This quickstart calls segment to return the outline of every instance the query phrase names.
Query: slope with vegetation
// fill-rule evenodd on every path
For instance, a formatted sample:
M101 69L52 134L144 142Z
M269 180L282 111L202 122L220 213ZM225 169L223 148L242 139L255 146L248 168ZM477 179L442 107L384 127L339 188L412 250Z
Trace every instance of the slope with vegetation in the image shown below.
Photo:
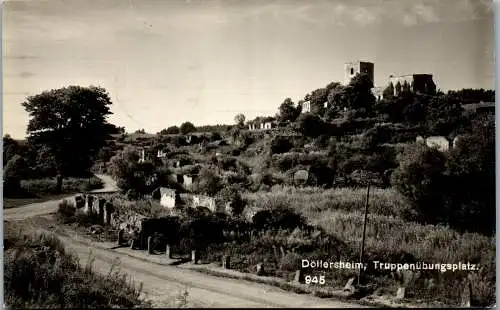
M118 209L133 209L148 217L169 217L157 204L147 200L147 195L160 186L174 188L180 191L211 195L222 201L238 201L230 215L193 212L171 219L174 226L181 228L173 241L160 233L155 236L158 247L163 249L166 242L173 242L176 251L188 255L193 246L199 249L204 260L219 260L225 255L231 255L233 268L254 273L257 264L263 263L267 274L291 279L302 257L327 260L356 261L359 257L363 206L366 185L372 185L365 248L365 261L447 263L468 262L481 266L478 271L442 272L436 270L423 272L407 285L409 298L438 300L450 304L457 304L466 281L471 281L476 305L488 306L494 302L495 269L494 118L490 115L465 113L461 104L476 101L490 101L492 93L484 90L414 93L403 87L397 91L386 90L384 99L376 101L370 90L373 85L365 75L359 75L345 86L335 82L313 91L296 104L289 98L283 101L275 117L278 127L270 130L247 130L243 114L235 116L235 124L198 128L189 122L162 130L158 135L128 134L117 129L116 136L91 154L91 159L116 179L123 194L114 201ZM393 292L400 283L394 273L368 268L362 279L374 293ZM415 142L416 136L440 135L458 142L449 150L444 152ZM356 273L352 270L324 271L330 285L341 286ZM179 173L196 176L191 187L184 184L178 178ZM145 148L154 156L139 162L140 148ZM311 112L302 113L302 105L307 100L311 105ZM163 160L155 157L159 149L167 155ZM56 165L54 170L60 173L65 165ZM81 225L95 225L86 220ZM15 167L19 158L10 163Z

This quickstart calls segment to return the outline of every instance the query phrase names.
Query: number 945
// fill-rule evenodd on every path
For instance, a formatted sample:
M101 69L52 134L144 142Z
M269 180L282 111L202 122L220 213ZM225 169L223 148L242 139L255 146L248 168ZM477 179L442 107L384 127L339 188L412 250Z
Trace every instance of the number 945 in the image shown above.
M306 284L312 284L310 283L316 284L320 284L322 285L326 283L325 277L324 275L318 276L314 276L307 275L304 279Z

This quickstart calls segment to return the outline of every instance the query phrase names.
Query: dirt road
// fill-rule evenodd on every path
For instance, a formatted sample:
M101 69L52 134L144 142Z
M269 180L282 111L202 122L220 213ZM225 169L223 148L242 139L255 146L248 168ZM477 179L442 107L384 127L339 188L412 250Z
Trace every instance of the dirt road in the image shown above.
M107 274L116 258L120 260L120 270L128 275L135 281L143 283L143 290L147 299L151 300L155 307L163 307L172 306L172 302L182 289L187 288L189 307L299 307L356 308L361 306L355 304L341 302L329 299L321 299L313 296L288 292L273 286L241 280L215 277L198 272L172 266L164 266L140 260L112 250L90 247L85 243L66 237L61 237L62 241L79 257L82 264L87 263L91 251L94 258L93 266L96 271ZM59 200L28 205L23 207L4 210L4 220L10 220L22 219L38 215L48 214L56 211ZM113 181L99 175L107 184L106 190L111 191L116 188Z
M319 298L308 295L301 295L285 291L273 286L241 280L215 277L194 271L172 266L163 266L141 260L109 250L90 248L85 244L73 239L61 238L67 245L80 259L83 264L87 261L91 250L95 260L94 269L105 274L109 271L114 260L119 259L120 263L120 269L135 280L143 283L143 287L148 299L152 300L155 307L166 307L178 294L182 289L186 288L189 295L187 299L190 307L300 307L337 308L347 308L360 307L359 305Z
M69 195L59 200L52 200L38 203L28 204L28 205L16 208L4 209L4 219L13 220L26 218L41 215L52 213L56 211L59 203L63 199L71 199L75 195ZM116 183L112 178L106 175L95 175L103 181L104 185L102 189L94 190L90 192L98 194L101 193L112 193L118 190Z

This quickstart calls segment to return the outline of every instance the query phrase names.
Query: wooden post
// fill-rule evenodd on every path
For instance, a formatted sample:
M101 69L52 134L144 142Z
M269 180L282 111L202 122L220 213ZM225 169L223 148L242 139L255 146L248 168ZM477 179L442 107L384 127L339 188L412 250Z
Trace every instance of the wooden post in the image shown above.
M122 229L121 228L118 232L118 236L117 245L120 246L122 244L123 240L123 236L124 230Z
M366 199L365 206L365 211L363 227L362 238L361 248L359 261L362 267L363 260L364 248L366 230L366 226L368 210L369 202L370 183L368 183ZM358 286L360 285L361 271L361 267L358 271L358 277L357 282Z
M222 264L224 269L230 269L230 257L229 255L225 255L224 257L223 255L223 259Z
M171 254L171 249L169 244L167 244L166 247L166 257L170 259L171 257L172 259Z
M147 239L147 246L148 254L153 254L153 249L152 238L150 235Z

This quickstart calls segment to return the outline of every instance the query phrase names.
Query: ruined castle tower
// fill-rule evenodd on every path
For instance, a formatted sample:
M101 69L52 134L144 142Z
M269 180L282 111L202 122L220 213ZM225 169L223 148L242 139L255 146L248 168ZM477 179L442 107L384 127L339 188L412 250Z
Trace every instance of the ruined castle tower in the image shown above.
M397 96L402 90L406 89L412 92L419 93L431 94L435 94L436 90L436 85L433 80L433 74L411 74L409 75L396 76L390 75L388 83L394 88L394 95Z
M372 82L374 82L374 63L368 62L357 61L355 62L344 63L344 75L345 73L344 85L345 85L349 84L352 78L357 74L362 73L367 74Z

